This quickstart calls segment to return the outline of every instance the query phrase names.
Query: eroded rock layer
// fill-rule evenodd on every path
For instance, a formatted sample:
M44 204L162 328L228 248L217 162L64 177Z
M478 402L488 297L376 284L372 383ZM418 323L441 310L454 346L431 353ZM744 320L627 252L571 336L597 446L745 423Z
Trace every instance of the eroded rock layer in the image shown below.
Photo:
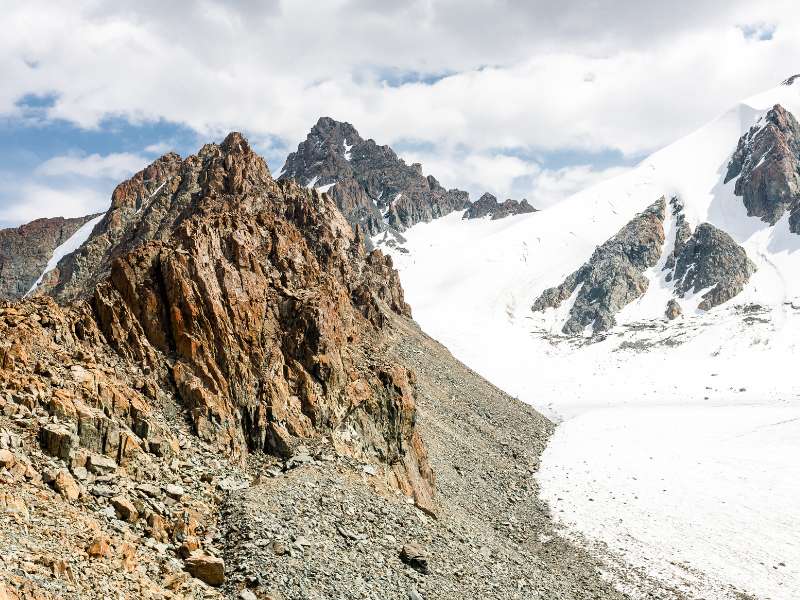
M242 456L249 448L288 457L300 440L327 435L341 452L386 463L395 484L432 511L432 476L425 458L424 447L414 429L414 374L372 351L383 326L385 309L410 314L391 260L377 251L369 254L329 197L300 187L294 181L274 182L265 163L239 134L230 134L221 145L211 144L185 160L169 154L121 185L114 192L112 206L90 240L71 259L51 293L61 301L87 307L74 327L91 332L96 343L108 343L120 356L157 374L161 385L172 385L199 438L215 444L231 457Z

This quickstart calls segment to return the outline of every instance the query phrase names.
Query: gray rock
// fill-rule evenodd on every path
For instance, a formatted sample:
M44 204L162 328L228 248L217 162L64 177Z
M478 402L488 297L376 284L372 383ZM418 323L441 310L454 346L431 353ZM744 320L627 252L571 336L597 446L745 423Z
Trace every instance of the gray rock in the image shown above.
M665 315L667 319L672 320L677 318L682 315L682 309L679 303L674 299L670 299L667 304Z
M91 215L79 218L65 219L61 217L36 220L16 228L0 230L0 299L19 299L28 292L44 270L55 249L66 241L84 224L98 215Z
M63 425L57 424L50 424L42 428L39 433L40 443L44 451L51 455L62 459L67 460L70 456L79 446L79 438L70 429Z
M767 113L763 122L753 127L741 138L728 166L725 183L737 177L734 193L742 197L749 216L756 216L773 225L789 210L790 231L800 234L800 136L800 125L792 114L778 104Z
M175 484L169 484L164 487L164 490L167 496L176 500L180 500L186 492L182 486Z
M302 185L317 187L335 184L327 190L350 223L373 235L390 228L400 231L419 222L426 222L469 206L468 193L457 189L445 190L433 176L423 176L420 163L408 165L388 146L379 146L372 140L364 140L351 124L323 117L313 127L307 137L287 159L279 179L294 179Z
M429 572L428 559L423 549L419 544L412 542L403 546L400 555L401 560L406 564L423 574L428 574Z
M615 323L614 315L622 308L645 293L648 287L648 280L643 274L645 270L655 265L660 257L664 239L663 223L665 218L666 202L663 197L629 222L613 237L596 249L589 261L569 276L557 287L545 290L532 306L532 311L541 311L549 307L557 307L581 286L568 318L562 329L565 334L581 335L587 326L592 326L595 333L609 330Z
M705 310L721 304L732 298L742 290L755 270L755 266L748 258L743 248L736 243L728 234L708 223L702 223L682 246L676 260L673 278L675 282L675 292L682 298L689 292L696 293L707 288L712 288L703 295L699 308Z
M98 454L91 454L87 461L87 467L90 472L99 475L108 475L116 472L117 468L117 462L106 456Z
M496 197L488 193L484 193L478 200L469 206L463 215L462 219L472 219L483 218L489 216L493 220L501 219L509 216L528 213L537 212L537 210L528 203L526 198L519 202L512 199L507 199L504 203L499 203Z

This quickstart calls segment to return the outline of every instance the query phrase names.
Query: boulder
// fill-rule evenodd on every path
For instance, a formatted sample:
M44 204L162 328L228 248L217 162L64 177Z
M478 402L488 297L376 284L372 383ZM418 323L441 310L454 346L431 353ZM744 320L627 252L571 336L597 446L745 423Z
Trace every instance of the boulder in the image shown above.
M192 576L211 586L219 586L223 584L225 580L224 561L220 558L201 553L197 553L189 557L185 562L185 568Z
M59 424L48 424L40 429L39 437L41 446L44 451L53 456L66 460L76 451L79 445L79 438L70 429L63 425Z
M674 299L670 299L667 304L665 315L668 320L673 320L679 317L682 313L682 309L679 303Z
M424 575L429 573L428 560L425 552L420 544L412 542L404 545L401 551L400 558L403 562Z
M114 496L110 501L120 519L132 523L137 521L139 515L137 510L130 500L122 496Z
M70 474L66 469L61 469L56 472L52 482L53 488L66 499L72 501L77 500L80 494L80 487Z
M115 473L118 467L116 461L106 456L98 454L92 454L88 457L87 464L87 469L91 472L97 475L107 475Z

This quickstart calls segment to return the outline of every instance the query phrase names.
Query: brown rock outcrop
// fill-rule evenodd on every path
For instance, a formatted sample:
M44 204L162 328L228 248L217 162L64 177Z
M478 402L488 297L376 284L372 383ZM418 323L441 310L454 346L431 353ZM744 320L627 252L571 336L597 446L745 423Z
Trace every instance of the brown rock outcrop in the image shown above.
M147 378L122 387L85 361L72 361L71 382L50 404L72 424L50 427L40 435L42 444L50 453L71 460L80 445L115 467L153 441L156 453L166 436L148 419L148 405L173 392L199 436L237 459L250 449L288 456L301 439L328 436L340 452L390 464L398 487L432 511L432 478L423 445L415 431L414 375L375 351L385 323L384 311L411 314L390 259L377 251L367 254L360 233L352 230L329 196L300 187L294 181L274 182L263 159L254 153L241 135L233 133L221 145L211 144L185 160L169 154L115 189L112 206L90 240L68 262L51 293L70 307L61 310L44 299L23 306L38 308L70 338L88 346L82 357L108 345L129 365L143 369ZM14 363L31 342L12 334L21 350L9 343L3 362ZM89 457L86 467L93 472L103 461Z

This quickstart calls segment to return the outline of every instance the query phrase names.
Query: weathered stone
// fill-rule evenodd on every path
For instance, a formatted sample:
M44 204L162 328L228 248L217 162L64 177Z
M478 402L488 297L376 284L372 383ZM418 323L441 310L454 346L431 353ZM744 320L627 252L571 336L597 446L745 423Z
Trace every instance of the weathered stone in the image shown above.
M139 516L138 512L133 503L128 499L122 496L116 496L111 499L111 503L120 519L133 523L137 521Z
M403 546L400 555L401 560L408 565L421 573L425 574L429 574L428 560L424 550L419 544L412 542Z
M195 551L199 550L201 546L199 538L195 536L188 536L180 545L178 549L178 554L181 558L188 559Z
M224 563L222 559L204 554L196 554L189 557L185 562L186 570L194 577L212 586L219 586L223 584L225 580Z
M109 558L112 554L110 542L106 536L100 535L95 537L86 549L87 554L91 558Z
M169 484L163 488L168 497L178 500L185 494L185 492L182 486L175 484Z
M680 304L674 299L670 299L667 304L665 315L667 319L671 320L675 319L682 315L682 310Z
M77 500L80 494L80 488L68 471L65 469L60 469L55 474L52 484L55 490L59 493L66 499L72 501Z
M15 464L16 460L12 452L6 449L0 449L0 468L5 468L9 469Z
M160 515L152 513L148 517L148 535L159 542L166 542L169 538L168 526L166 520Z
M532 307L532 311L541 311L549 307L558 307L581 286L563 328L563 333L580 336L588 326L595 333L608 330L615 325L614 315L625 306L645 293L650 283L643 272L657 263L664 243L663 223L665 218L666 201L663 197L635 217L613 237L596 249L589 261L571 275L558 287L545 290L537 299Z
M39 435L41 445L43 450L49 454L67 460L73 452L77 450L79 443L79 439L71 430L64 426L59 424L50 424L41 428Z
M88 458L87 465L87 469L91 472L98 475L106 475L115 473L118 467L116 461L106 456L98 454L91 454Z
M756 216L773 225L788 211L790 231L800 234L800 154L800 125L792 114L779 105L775 105L767 114L764 120L750 129L739 141L738 146L728 166L725 183L737 177L734 193L742 197L749 216Z

